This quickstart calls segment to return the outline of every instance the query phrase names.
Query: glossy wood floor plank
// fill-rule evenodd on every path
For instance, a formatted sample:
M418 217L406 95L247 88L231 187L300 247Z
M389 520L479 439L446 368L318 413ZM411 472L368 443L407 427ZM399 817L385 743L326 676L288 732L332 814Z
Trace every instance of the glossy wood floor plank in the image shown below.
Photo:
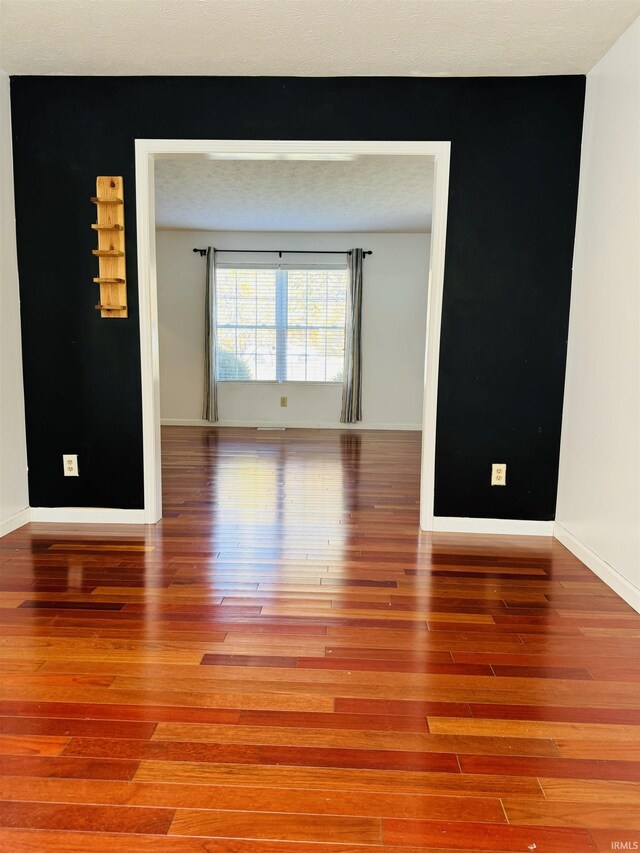
M601 803L632 805L636 808L640 798L640 782L602 782L598 780L585 780L554 778L538 778L546 800L553 801Z
M499 798L468 797L464 805L464 815L460 814L461 799L457 796L386 793L378 792L374 798L367 792L319 790L276 789L272 788L186 784L140 783L123 783L103 781L37 779L17 777L0 777L0 796L7 801L36 800L40 802L57 802L60 798L73 803L150 806L167 808L212 809L300 814L347 815L356 816L421 818L428 814L434 820L461 819L477 822L507 822ZM533 807L534 798L513 801L526 803Z
M0 802L0 826L19 827L64 830L100 830L106 832L151 833L165 834L170 827L174 812L170 810L151 808L112 807L90 805L24 802Z
M451 848L391 846L330 843L244 840L152 835L108 834L39 831L29 830L7 829L0 831L0 853L42 853L43 849L51 853L86 853L87 849L95 853L130 853L134 850L138 853L372 853L383 850L387 853L452 853ZM466 853L488 853L477 850L466 850Z
M640 812L636 803L632 805L590 802L557 802L523 801L515 799L505 799L503 803L507 820L512 824L547 826L567 826L597 828L608 828L612 827L640 830Z
M201 836L217 838L242 838L262 840L307 841L334 842L381 845L382 841L381 820L376 818L312 815L288 815L247 812L242 813L217 810L177 810L169 831L171 835Z
M287 746L295 745L303 749L310 747L340 747L370 750L386 749L396 751L450 753L472 752L478 754L558 755L559 752L550 739L495 737L440 736L428 733L384 732L365 730L316 729L309 727L294 729L287 727L229 726L209 726L182 724L159 724L153 736L153 740L256 744Z
M407 432L292 430L274 434L245 429L163 427L164 519L157 527L30 524L0 540L0 853L121 853L363 853L379 849L388 853L600 853L616 842L640 843L640 617L554 539L419 533L418 522L420 434Z
M468 824L449 822L399 820L390 819L383 821L383 834L385 841L391 844L421 844L428 846L447 844L450 849L455 850L484 849L493 853L514 853L532 849L541 853L590 853L596 849L588 830L582 829L573 830L565 828L561 829L513 826L502 826L483 824Z
M233 785L284 788L294 785L307 789L328 789L344 791L403 793L473 797L504 796L509 792L527 797L545 797L536 778L477 774L473 775L446 772L392 771L362 769L284 766L272 765L232 765L180 762L142 761L135 775L135 782L163 782L169 777L172 782L203 785Z

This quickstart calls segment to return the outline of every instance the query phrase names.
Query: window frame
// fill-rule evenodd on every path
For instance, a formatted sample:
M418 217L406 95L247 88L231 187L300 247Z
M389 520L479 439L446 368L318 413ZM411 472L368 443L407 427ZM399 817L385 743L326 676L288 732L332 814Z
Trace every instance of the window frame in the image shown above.
M275 270L275 326L267 326L231 324L219 324L217 314L218 299L216 291L216 332L220 329L254 329L259 328L270 329L275 328L276 336L276 379L226 379L218 377L216 364L216 382L228 384L240 384L281 385L285 384L309 386L318 385L325 386L342 387L344 381L293 379L284 378L287 372L287 332L289 328L307 331L308 329L338 331L341 327L332 326L288 325L288 275L282 276L292 270L337 270L348 271L347 263L308 263L304 264L284 263L230 262L216 262L216 271L224 269L232 269ZM345 313L345 325L342 329L346 341L346 310ZM345 303L347 296L348 281L345 287ZM214 285L217 289L217 278ZM218 353L216 349L216 363Z

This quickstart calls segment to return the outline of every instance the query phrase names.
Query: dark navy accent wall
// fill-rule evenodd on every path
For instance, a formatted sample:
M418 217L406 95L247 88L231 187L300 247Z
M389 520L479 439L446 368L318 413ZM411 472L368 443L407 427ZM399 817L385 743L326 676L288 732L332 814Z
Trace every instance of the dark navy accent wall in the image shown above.
M14 77L11 81L17 225L31 506L143 507L140 367L136 267L134 140L138 138L332 139L451 140L452 156L440 367L436 464L436 515L550 520L554 517L584 93L584 77L429 79L398 78L130 78ZM124 175L129 319L104 321L94 309L99 289L92 282L97 266L90 250L95 247L94 206L89 203L98 174ZM507 488L490 488L490 464L508 462ZM80 478L63 478L61 455L79 452Z

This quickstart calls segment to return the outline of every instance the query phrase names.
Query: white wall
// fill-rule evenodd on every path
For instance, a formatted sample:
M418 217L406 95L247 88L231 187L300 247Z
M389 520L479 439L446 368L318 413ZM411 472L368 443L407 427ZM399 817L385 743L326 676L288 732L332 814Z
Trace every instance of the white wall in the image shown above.
M203 316L205 260L192 252L193 247L240 248L347 249L358 246L374 252L365 261L363 292L363 426L421 429L426 326L426 311L430 234L387 234L219 232L158 230L157 235L157 261L160 351L161 408L162 420L199 420L201 416L203 376ZM220 423L327 426L339 424L342 386L310 385L305 383L265 384L218 383ZM288 408L280 408L280 396L288 396ZM274 255L253 258L274 263ZM290 262L300 262L305 256L289 256Z
M0 536L28 521L28 499L20 327L17 263L16 253L10 113L9 78L0 71Z
M640 249L640 21L635 22L588 75L573 278L558 498L556 535L631 604L640 609Z

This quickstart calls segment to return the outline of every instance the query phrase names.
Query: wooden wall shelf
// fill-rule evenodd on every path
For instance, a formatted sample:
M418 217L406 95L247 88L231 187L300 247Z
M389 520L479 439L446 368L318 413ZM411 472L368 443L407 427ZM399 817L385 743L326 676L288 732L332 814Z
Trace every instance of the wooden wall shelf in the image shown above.
M103 204L114 205L123 204L123 198L104 196L97 196L89 198L91 202L97 205ZM122 180L122 177L115 180Z
M103 318L128 317L127 303L123 192L123 177L99 176L96 182L96 195L90 199L97 207L97 222L90 227L98 233L98 248L91 251L99 260L99 275L92 280L100 286L100 298L96 308Z

